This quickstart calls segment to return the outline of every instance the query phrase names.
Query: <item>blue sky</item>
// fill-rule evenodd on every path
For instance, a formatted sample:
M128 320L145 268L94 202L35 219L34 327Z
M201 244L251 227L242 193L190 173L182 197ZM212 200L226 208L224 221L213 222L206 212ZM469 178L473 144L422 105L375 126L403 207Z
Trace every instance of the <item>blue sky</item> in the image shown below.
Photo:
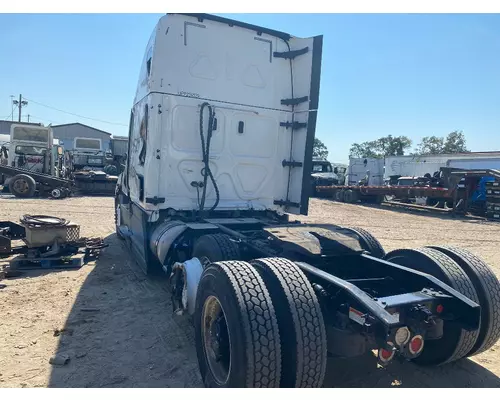
M226 14L231 18L288 32L296 36L324 35L324 44L317 137L324 141L330 152L329 160L336 162L346 161L351 143L375 139L388 134L409 136L416 145L423 136L434 135L443 136L453 130L464 130L470 150L500 150L500 15L494 15L308 14ZM10 115L10 95L22 94L31 101L22 115L31 114L31 121L57 124L78 121L120 135L126 135L129 116L145 45L160 15L147 14L41 15L0 15L0 119ZM76 117L38 105L34 101L84 116L117 123L115 125Z

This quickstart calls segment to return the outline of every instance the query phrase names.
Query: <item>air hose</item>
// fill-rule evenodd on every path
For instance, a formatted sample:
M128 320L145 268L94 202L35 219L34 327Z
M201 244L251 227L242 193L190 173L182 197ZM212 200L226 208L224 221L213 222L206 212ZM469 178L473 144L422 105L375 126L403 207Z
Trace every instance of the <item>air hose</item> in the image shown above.
M199 206L201 215L203 213L205 204L208 178L209 176L214 188L216 195L216 200L214 204L210 209L211 212L216 209L220 199L220 195L218 187L209 165L210 147L213 132L215 113L212 107L207 101L201 104L200 115L200 135L202 150L203 162L204 166L201 172L203 177L203 184L202 193ZM206 143L203 131L203 117L205 108L208 108L209 113L208 128Z
M66 219L51 216L41 215L25 215L19 219L24 226L32 228L49 227L60 227L68 225L70 221L64 220Z

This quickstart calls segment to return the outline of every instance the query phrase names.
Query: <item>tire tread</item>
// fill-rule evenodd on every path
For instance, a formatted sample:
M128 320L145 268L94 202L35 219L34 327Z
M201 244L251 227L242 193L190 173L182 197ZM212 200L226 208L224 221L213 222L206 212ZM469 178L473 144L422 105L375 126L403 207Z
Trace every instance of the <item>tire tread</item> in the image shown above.
M445 254L455 259L471 280L477 292L483 299L482 310L485 309L489 317L486 322L484 327L481 325L481 330L486 330L480 333L481 336L468 356L476 355L485 351L492 347L500 339L500 285L499 280L487 264L477 256L467 250L452 246L428 246L438 251L444 250Z
M344 227L347 229L359 235L362 240L366 243L367 248L366 250L370 252L372 256L379 258L385 258L386 253L381 244L372 234L364 229L357 227Z
M297 363L296 367L295 388L310 388L321 387L323 383L326 369L327 355L327 343L326 330L320 305L314 290L304 274L294 263L287 259L281 258L266 258L253 261L262 264L277 278L286 297L289 309L292 315L296 341L295 347ZM282 351L293 351L293 349L282 349Z
M243 322L243 328L245 332L248 363L247 387L279 387L281 372L281 355L280 340L277 320L270 296L261 277L251 264L241 261L225 261L214 263L219 266L229 279L236 295Z

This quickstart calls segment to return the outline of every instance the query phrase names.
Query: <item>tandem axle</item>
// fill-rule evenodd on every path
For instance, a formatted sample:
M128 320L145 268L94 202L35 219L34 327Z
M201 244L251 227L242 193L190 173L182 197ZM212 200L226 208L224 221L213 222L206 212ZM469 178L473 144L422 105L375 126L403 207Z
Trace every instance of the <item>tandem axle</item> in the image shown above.
M129 243L148 273L166 272L169 278L174 313L190 315L194 319L200 367L207 386L317 387L322 385L327 357L354 357L376 350L379 364L385 366L397 358L427 365L436 365L451 362L485 350L493 345L500 335L492 326L499 323L495 313L487 322L481 316L489 307L480 293L492 295L490 287L500 287L494 274L482 261L464 250L444 247L427 247L414 250L396 250L386 254L379 242L365 230L324 224L307 224L292 222L281 216L270 217L269 213L243 213L238 219L221 212L213 212L205 218L192 218L182 213L160 213L157 222L148 222L149 216L119 192L117 199L117 234ZM269 363L281 364L282 370L266 384L259 380L249 383L233 374L227 366L237 358L243 369L256 368L260 362L246 354L261 340L268 344ZM143 243L148 242L142 255L129 228L132 216L141 218ZM239 343L253 343L232 348L230 335L242 336ZM242 319L247 314L256 318L245 328ZM481 284L482 279L492 282L494 286ZM316 371L313 377L306 375L309 369ZM271 347L270 336L277 338ZM205 325L214 330L207 334Z

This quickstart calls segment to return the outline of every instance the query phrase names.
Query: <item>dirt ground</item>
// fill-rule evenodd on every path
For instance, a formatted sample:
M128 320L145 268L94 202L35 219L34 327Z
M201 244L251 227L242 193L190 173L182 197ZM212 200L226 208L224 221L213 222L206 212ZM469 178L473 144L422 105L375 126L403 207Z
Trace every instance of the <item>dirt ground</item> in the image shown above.
M0 220L17 221L25 213L57 215L82 225L82 236L104 236L109 246L97 261L76 270L30 272L20 277L1 280L0 285L0 387L203 387L198 371L192 326L187 319L173 315L170 297L164 280L147 278L132 260L125 246L114 234L113 213L113 199L102 197L73 198L61 200L22 200L4 196L0 198ZM447 244L463 246L483 258L500 275L500 224L399 211L382 207L342 204L314 198L307 221L357 226L367 229L379 239L387 251L397 248L413 248L430 244ZM500 387L500 342L487 352L451 365L434 368L420 368L410 363L394 363L384 370L377 365L375 357L368 355L357 359L329 361L325 387ZM55 355L70 357L68 365L52 366L48 360Z

